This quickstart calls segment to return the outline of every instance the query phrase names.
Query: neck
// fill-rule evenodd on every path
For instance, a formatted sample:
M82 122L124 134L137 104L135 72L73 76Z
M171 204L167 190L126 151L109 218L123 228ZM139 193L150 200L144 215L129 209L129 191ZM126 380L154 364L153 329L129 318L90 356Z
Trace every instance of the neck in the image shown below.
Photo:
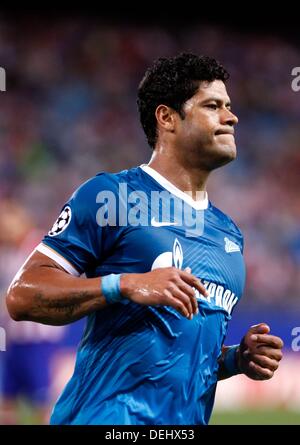
M193 167L189 165L185 165L173 156L169 156L166 152L162 153L159 151L154 150L153 154L148 165L159 173L181 190L181 191L189 193L193 199L197 200L199 193L206 191L206 186L208 178L210 172L197 167Z

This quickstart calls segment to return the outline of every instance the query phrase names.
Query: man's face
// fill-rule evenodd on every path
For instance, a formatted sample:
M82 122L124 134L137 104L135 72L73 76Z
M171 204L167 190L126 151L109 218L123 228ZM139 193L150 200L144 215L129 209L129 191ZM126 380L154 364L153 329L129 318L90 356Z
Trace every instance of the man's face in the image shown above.
M178 118L176 132L176 145L180 151L180 155L194 166L201 166L206 169L211 170L226 164L236 158L236 147L234 137L234 126L238 121L237 117L231 112L230 105L230 99L227 93L225 85L221 80L216 80L212 82L202 82L196 94L183 105L184 119Z

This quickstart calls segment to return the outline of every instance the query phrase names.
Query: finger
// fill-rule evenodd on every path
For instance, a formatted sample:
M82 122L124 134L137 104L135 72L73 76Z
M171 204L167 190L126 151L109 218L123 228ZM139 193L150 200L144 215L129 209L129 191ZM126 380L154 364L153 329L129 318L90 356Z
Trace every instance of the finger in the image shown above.
M195 290L190 286L186 284L183 280L180 280L177 284L180 290L189 296L192 305L193 311L193 313L196 314L200 311L198 311L198 306L197 299L195 294Z
M282 351L279 349L275 349L267 346L261 345L258 344L256 349L255 352L255 353L259 355L263 355L275 360L279 361L282 359L283 355Z
M257 380L266 380L271 378L274 374L274 372L266 368L264 368L260 366L252 361L250 361L249 364L250 369L255 372L254 377Z
M189 273L191 273L191 268L189 267L187 267L183 270Z
M207 297L209 296L209 294L206 289L204 285L201 283L200 279L199 279L190 273L180 270L179 271L179 272L181 279L191 286L195 287L201 294Z
M270 332L270 327L265 323L260 323L258 324L250 326L249 333L254 334L266 334Z
M173 307L176 310L183 316L187 318L190 318L190 316L189 312L183 303L179 300L173 297L173 296L170 291L166 290L164 291L164 295L166 298L164 305L165 303L165 305Z
M268 357L257 354L255 354L251 356L251 361L263 368L268 369L274 372L274 371L278 369L279 364L278 361L271 359Z
M284 344L283 343L282 339L276 336L271 335L267 334L252 334L250 337L251 340L256 342L258 343L262 343L266 345L271 346L278 349L282 349Z
M175 285L167 289L168 295L173 297L176 301L180 301L184 307L185 309L184 314L187 318L192 319L193 317L193 311L191 302L189 297L176 286Z
M194 309L192 303L191 298L179 289L180 288L175 287L170 290L171 289L169 289L173 297L174 297L182 302L188 311L189 315L189 318L192 319L193 317Z

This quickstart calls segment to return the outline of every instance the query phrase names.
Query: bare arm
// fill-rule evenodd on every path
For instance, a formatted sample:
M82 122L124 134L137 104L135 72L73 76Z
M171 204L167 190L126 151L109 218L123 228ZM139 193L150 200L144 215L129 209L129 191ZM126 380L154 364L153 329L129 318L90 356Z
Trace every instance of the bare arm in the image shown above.
M9 287L6 299L7 307L11 317L17 321L24 320L29 320L52 325L62 325L70 323L79 319L96 310L100 309L106 305L105 298L101 295L100 284L100 278L86 279L72 276L54 261L40 252L37 251L32 254L18 273Z
M8 310L12 318L17 321L28 320L53 325L64 325L75 321L97 310L101 309L107 305L105 298L101 292L101 278L85 278L75 277L69 274L54 261L45 255L36 251L29 258L14 279L8 290L6 299ZM131 274L125 274L121 276L120 290L123 297L131 300L136 303L146 305L165 305L173 307L182 315L190 319L196 314L198 309L194 289L198 289L203 295L207 295L207 291L199 279L189 273L172 267L153 270L147 273Z

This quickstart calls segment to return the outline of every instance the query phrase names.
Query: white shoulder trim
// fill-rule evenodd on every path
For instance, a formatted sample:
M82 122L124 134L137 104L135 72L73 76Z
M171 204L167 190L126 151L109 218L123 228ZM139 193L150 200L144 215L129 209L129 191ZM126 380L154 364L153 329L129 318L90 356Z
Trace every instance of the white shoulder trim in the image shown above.
M66 271L72 275L79 277L81 275L73 265L60 254L53 249L46 245L42 243L40 243L34 250L38 251L47 256L53 260L66 270Z
M163 187L171 193L187 203L196 210L204 210L208 208L208 196L206 190L204 193L204 198L196 201L186 192L184 192L178 188L163 176L147 164L143 164L139 167L154 179Z

